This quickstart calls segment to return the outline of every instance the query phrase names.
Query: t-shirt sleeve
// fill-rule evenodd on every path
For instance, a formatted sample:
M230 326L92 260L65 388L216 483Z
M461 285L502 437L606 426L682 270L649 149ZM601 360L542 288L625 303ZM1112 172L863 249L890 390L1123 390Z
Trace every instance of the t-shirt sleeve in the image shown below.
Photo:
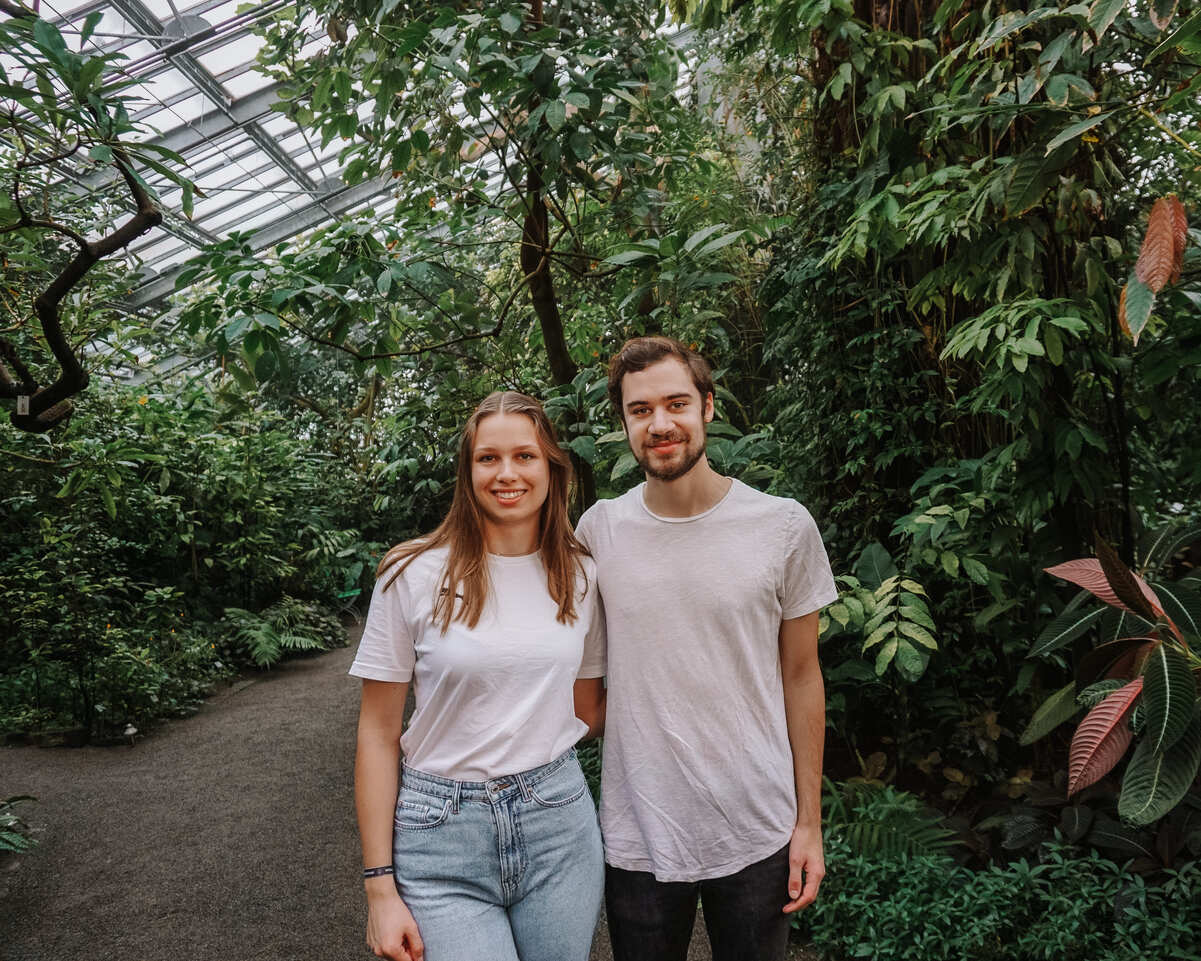
M411 680L415 663L415 640L412 629L410 594L406 578L402 573L385 591L384 586L390 578L390 573L376 580L363 632L355 659L349 671L350 675L367 679L395 682L407 682Z
M581 517L577 525L575 532L577 538L591 553L594 546L592 541L593 533L593 527L597 513L595 503Z
M604 677L607 670L607 636L603 602L600 596L596 579L592 577L589 584L589 607L591 612L580 669L577 673L577 679Z
M829 561L817 525L806 508L796 502L786 529L788 533L781 595L782 619L798 618L818 610L837 599L838 594Z

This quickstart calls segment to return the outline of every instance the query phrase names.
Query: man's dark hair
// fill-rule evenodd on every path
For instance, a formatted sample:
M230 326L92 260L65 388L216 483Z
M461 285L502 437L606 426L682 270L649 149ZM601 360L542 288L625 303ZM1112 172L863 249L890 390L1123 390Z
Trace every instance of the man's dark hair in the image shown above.
M646 336L629 339L610 360L608 374L608 396L620 419L624 424L624 413L622 401L622 382L626 374L641 371L666 358L673 358L683 363L687 369L703 403L705 397L714 391L711 369L707 361L699 354L678 340L664 336Z

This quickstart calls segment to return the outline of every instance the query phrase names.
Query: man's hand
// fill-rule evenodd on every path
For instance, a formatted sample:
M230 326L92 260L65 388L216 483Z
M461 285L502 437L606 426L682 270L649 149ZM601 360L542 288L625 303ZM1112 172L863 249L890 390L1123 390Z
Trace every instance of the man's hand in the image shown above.
M377 880L387 882L390 892L381 884L373 890L370 880L366 886L368 890L368 908L367 943L377 957L386 958L392 961L424 961L424 947L416 923L407 907L397 893L390 875Z
M792 832L789 848L789 870L788 893L789 901L783 908L783 913L793 913L808 906L816 900L821 882L825 875L825 868L822 837L820 825L797 825Z

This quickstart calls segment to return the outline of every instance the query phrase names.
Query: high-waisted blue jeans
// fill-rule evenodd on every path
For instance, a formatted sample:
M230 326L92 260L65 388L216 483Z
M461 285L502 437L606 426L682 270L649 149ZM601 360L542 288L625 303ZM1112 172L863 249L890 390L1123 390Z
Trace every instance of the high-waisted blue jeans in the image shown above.
M598 916L604 876L602 845L594 805L573 750L549 763L528 771L483 782L460 782L404 768L394 824L394 860L397 888L419 927L427 961L587 961Z

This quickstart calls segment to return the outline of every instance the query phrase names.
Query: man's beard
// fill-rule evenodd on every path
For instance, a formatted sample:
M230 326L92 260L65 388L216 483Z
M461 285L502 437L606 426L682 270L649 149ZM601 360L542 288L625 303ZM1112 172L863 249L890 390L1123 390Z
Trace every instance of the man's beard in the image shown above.
M697 464L705 452L705 446L703 441L694 448L685 444L683 459L677 463L661 468L654 466L648 455L640 456L634 454L635 459L647 476L662 481L672 481L685 475ZM673 434L666 437L655 438L659 441L672 441L683 442L683 435Z

